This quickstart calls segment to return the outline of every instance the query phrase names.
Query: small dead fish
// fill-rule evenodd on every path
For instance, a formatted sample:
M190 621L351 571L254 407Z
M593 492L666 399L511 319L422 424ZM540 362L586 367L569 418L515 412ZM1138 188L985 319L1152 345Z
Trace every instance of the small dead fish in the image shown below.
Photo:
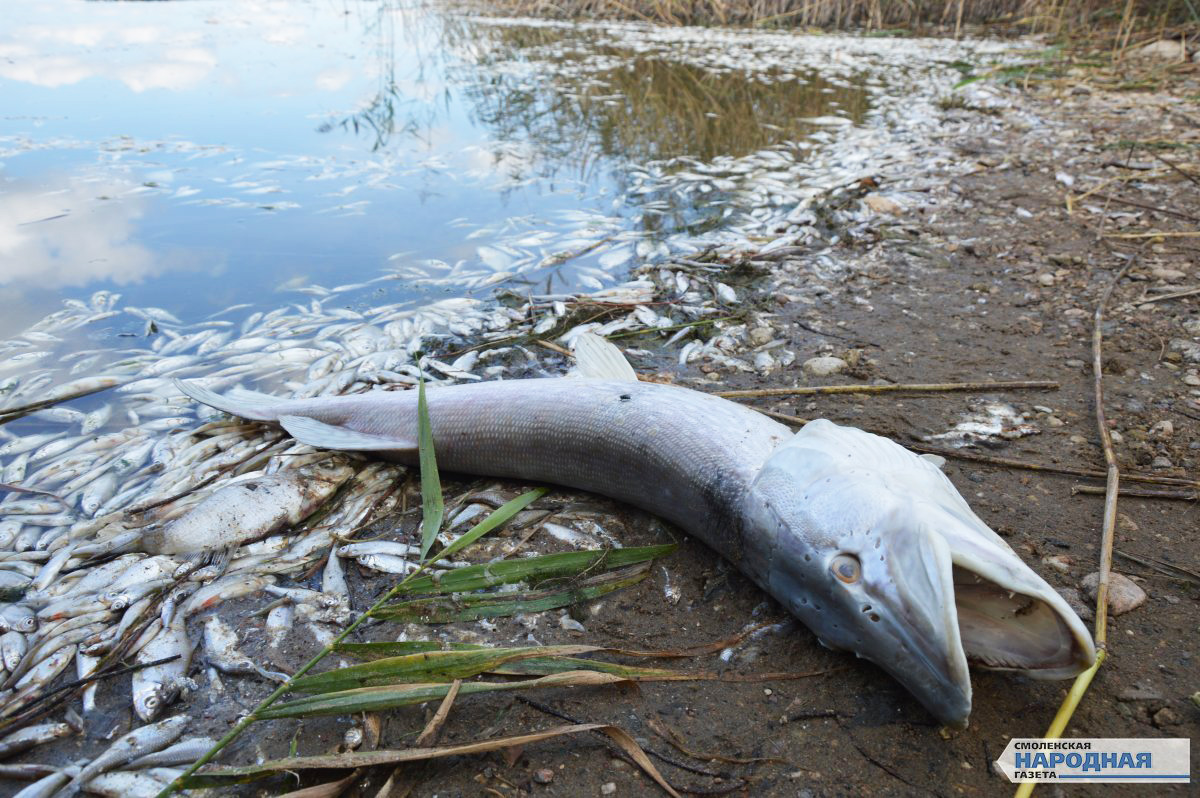
M188 718L184 715L178 715L150 725L140 727L119 738L111 747L87 764L71 781L64 790L67 796L76 794L81 787L99 775L139 757L159 750L172 743L180 737L188 723Z
M236 632L215 615L206 619L204 625L204 635L205 657L212 666L225 673L233 675L242 675L255 674L274 681L283 682L287 681L287 675L266 670L254 662L237 648L238 640Z
M236 545L266 536L287 525L295 525L312 513L344 482L353 475L354 470L342 460L330 461L326 460L252 481L230 485L216 491L186 514L162 528L149 531L143 536L143 550L158 554L198 553Z
M47 723L23 728L0 739L0 760L42 744L68 736L74 731L67 723Z
M186 684L186 674L190 664L193 647L187 635L183 614L177 613L172 622L161 629L155 637L144 645L138 653L135 662L139 664L151 662L177 655L175 660L135 671L132 677L133 704L136 714L144 721L153 721L161 712L163 708L174 700ZM177 738L178 733L172 739L163 741L163 746Z
M168 767L183 764L189 764L207 752L217 742L211 738L203 737L190 737L179 741L160 751L142 756L126 764L126 769L133 770L148 768Z

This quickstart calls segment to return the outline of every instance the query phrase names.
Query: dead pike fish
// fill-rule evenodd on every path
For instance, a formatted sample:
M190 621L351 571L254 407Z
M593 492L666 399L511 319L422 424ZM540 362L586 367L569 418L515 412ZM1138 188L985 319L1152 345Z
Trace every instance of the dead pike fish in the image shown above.
M354 470L342 460L325 460L250 481L236 483L219 489L181 517L160 528L147 530L142 537L142 550L155 554L187 554L222 549L267 536L285 526L297 524L313 512L332 495L337 488L354 474Z
M624 500L673 521L724 555L811 628L827 647L848 650L879 665L903 684L945 725L966 726L972 704L968 662L1048 679L1070 678L1093 663L1096 651L1087 629L1065 601L975 514L935 464L882 437L820 419L796 432L742 405L678 386L641 382L617 349L598 337L582 335L575 344L579 379L529 379L441 387L427 392L437 462L444 470L562 484ZM418 457L417 391L385 392L289 401L237 389L224 396L178 382L176 386L200 402L245 418L278 422L300 442L319 447L370 452L413 465Z

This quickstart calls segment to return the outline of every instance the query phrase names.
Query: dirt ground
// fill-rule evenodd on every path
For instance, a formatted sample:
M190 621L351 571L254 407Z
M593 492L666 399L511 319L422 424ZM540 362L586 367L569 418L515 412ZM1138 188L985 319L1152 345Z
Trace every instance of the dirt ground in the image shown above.
M840 242L837 256L852 268L816 276L800 256L751 283L760 316L797 352L797 359L862 350L852 378L867 383L1029 379L1059 381L1059 391L975 394L829 396L760 403L761 408L808 418L826 417L911 443L948 430L989 401L1012 405L1032 434L971 447L967 451L1040 463L1103 469L1090 374L1092 311L1118 269L1130 267L1110 299L1104 325L1105 404L1122 470L1195 479L1200 471L1200 295L1145 304L1145 299L1200 283L1200 237L1132 237L1150 231L1195 231L1200 200L1200 110L1195 102L1142 93L1103 93L1069 85L1021 98L1042 123L968 107L947 107L939 134L979 163L976 172L951 179L932 173L921 201L878 217L874 235ZM807 796L1002 795L1013 789L990 766L1011 738L1043 733L1069 685L973 671L974 709L967 731L944 731L891 677L850 655L826 650L780 606L701 544L647 516L603 499L557 491L542 501L548 508L583 501L626 546L678 540L680 548L639 585L572 611L587 632L569 631L553 611L526 622L498 621L494 643L532 636L542 644L581 642L637 649L679 648L729 638L753 624L776 624L735 647L731 657L655 664L738 675L821 672L807 678L758 681L714 680L530 693L537 706L508 695L457 701L440 735L444 744L547 728L571 720L613 723L665 758L655 761L671 784L693 795ZM1067 730L1067 737L1196 737L1200 732L1197 601L1200 597L1200 516L1195 503L1128 496L1120 498L1115 567L1149 593L1145 604L1110 621L1108 658ZM1080 591L1083 578L1097 570L1103 498L1071 491L1074 485L1099 481L951 459L945 471L980 514L1054 587ZM574 736L500 754L450 759L406 769L402 777L414 796L636 796L662 793L600 737ZM258 681L226 676L196 732L219 732L266 693ZM264 723L237 743L223 762L282 755L302 726L293 720ZM796 366L766 377L691 368L673 373L674 380L710 389L791 385L804 380ZM381 746L410 745L436 705L386 713ZM351 720L306 721L298 738L299 753L328 753L339 744ZM1040 795L1118 795L1132 790L1113 785L1040 786ZM354 578L355 609L364 608L386 580ZM316 649L300 635L283 665L298 665ZM375 795L382 777L370 774L345 794ZM251 794L277 794L296 784L280 780L250 788ZM399 628L370 626L361 639L395 639ZM1187 794L1188 786L1154 785L1153 794ZM1098 186L1101 191L1066 208L1066 197ZM448 497L480 483L447 480ZM672 730L686 752L664 738ZM243 635L262 620L246 618Z

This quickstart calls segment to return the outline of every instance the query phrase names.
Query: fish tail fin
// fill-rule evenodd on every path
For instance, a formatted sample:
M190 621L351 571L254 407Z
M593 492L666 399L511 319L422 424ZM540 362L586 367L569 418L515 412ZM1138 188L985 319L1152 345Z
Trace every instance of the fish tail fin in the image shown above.
M577 336L574 346L574 353L576 360L576 367L571 374L576 377L617 381L638 381L637 374L619 349L603 338L592 333L584 333Z
M252 420L267 421L278 421L278 413L276 409L283 402L280 398L241 388L234 388L223 396L194 383L174 379L174 384L177 389L194 400L235 416Z

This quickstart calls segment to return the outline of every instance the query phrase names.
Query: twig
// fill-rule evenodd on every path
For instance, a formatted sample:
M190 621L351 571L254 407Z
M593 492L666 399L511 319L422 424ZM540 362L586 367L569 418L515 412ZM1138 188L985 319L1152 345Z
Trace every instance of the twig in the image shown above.
M1155 158L1161 161L1169 167L1190 181L1200 186L1200 179L1186 171L1176 164L1157 153L1151 153Z
M158 660L96 672L86 677L75 680L56 687L40 696L22 708L22 712L27 712L39 703L63 692L101 680L137 671L142 669L167 663L179 659L180 655L176 654Z
M1200 231L1149 231L1137 233L1104 233L1103 235L1108 238L1123 239L1137 239L1165 237L1189 237L1200 236Z
M1058 390L1059 383L1052 381L1029 381L995 382L984 381L982 382L910 384L807 386L791 388L776 388L714 392L714 395L725 398L742 398L864 393L988 391L1028 389L1043 390Z
M549 350L569 357L573 356L573 353L569 350L563 347L548 341L538 339L534 343Z
M1094 641L1097 649L1096 659L1091 667L1079 674L1043 737L1048 740L1059 739L1107 655L1107 625L1109 580L1111 571L1120 475L1104 410L1102 355L1102 326L1104 309L1116 286L1138 259L1134 256L1115 274L1098 301L1094 314L1092 342L1095 413L1107 467L1107 482L1101 538L1099 578L1097 588ZM1014 798L1029 798L1037 782L1024 782L1018 786Z
M738 777L726 772L719 772L709 770L677 761L644 745L643 750L649 755L671 766L690 772L714 778L721 778L734 779ZM516 699L541 712L578 725L584 725L588 723L561 712L525 696L516 695ZM680 790L679 786L674 788Z
M1186 581L1191 581L1195 583L1200 583L1200 572L1177 565L1153 559L1144 559L1120 550L1113 550L1116 555L1157 571L1165 575L1178 579L1186 578Z
M1132 488L1124 487L1119 490L1119 495L1123 496L1191 501L1197 501L1200 497L1200 493L1193 491L1172 491ZM1104 495L1107 490L1106 486L1076 485L1072 487L1072 494Z
M1189 289L1159 296L1140 299L1137 304L1143 304L1156 302L1186 297L1200 294L1200 287L1195 287Z
M1200 222L1200 218L1189 214L1162 208L1156 206L1098 192L1093 192L1091 195L1105 200L1140 208L1189 221Z

